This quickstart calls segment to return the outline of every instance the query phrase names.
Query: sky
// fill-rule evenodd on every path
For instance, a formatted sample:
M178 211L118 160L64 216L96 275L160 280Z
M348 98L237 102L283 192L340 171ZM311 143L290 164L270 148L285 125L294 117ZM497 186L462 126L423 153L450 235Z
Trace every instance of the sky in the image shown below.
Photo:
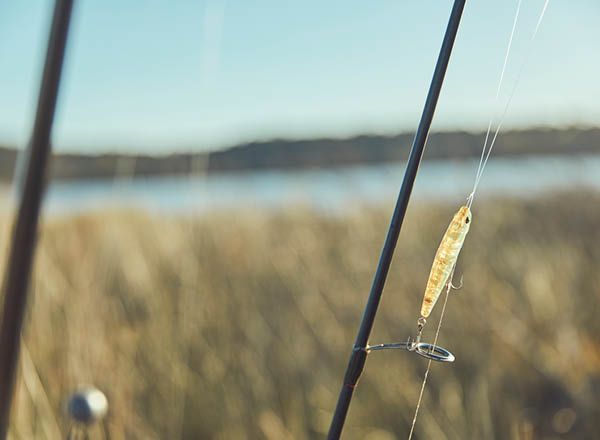
M240 142L273 138L345 137L363 133L393 134L416 129L450 11L452 0L341 0L289 2L278 0L257 0L250 2L231 0L180 0L162 1L80 0L76 2L52 141L58 151L103 152L107 151L160 152L222 148ZM432 129L486 129L490 116L501 113L521 66L525 66L506 118L505 127L597 125L600 117L600 58L597 47L600 40L600 4L597 0L551 1L535 42L530 40L544 0L523 0L503 88L496 100L496 89L518 1L470 0L467 4ZM29 138L52 7L51 0L0 2L0 144L22 147Z

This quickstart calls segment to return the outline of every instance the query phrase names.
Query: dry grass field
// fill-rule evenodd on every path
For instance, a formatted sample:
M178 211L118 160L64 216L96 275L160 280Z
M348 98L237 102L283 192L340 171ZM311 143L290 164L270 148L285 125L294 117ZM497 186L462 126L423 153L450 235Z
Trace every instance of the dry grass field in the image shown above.
M68 429L63 410L65 397L79 384L94 384L106 393L111 404L108 425L112 438L209 439L315 439L325 435L386 231L390 208L362 208L334 218L299 208L280 213L226 211L194 218L155 216L148 213L119 211L48 219L43 227L37 258L12 428L12 439L57 438ZM569 193L528 200L495 199L475 202L471 231L462 253L457 272L464 275L464 288L451 294L439 342L457 356L455 364L433 364L414 438L423 439L593 439L600 433L600 193ZM430 265L439 241L457 205L412 205L409 210L372 337L372 343L401 341L413 334ZM403 351L372 352L351 407L345 432L345 439L389 440L406 438L427 361ZM425 331L425 340L432 340L441 306L436 307ZM5 218L0 244L6 248L8 226ZM103 438L95 429L90 438Z

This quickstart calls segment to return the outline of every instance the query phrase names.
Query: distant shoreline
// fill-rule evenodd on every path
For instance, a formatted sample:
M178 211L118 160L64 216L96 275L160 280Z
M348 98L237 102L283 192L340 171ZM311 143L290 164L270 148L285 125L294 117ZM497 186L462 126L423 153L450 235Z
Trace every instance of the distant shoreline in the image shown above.
M185 152L162 155L129 155L113 153L96 155L74 154L59 154L54 156L52 166L52 178L58 180L105 179L170 176L243 172L248 171L273 170L281 171L383 164L390 164L406 160L413 138L413 133L404 133L395 136L365 135L344 139L274 140L244 143L222 150L198 153ZM509 157L530 155L566 155L600 153L600 128L570 128L566 129L535 129L506 131L498 139L493 153L495 157ZM465 159L479 157L485 134L460 131L432 133L423 159ZM6 182L12 179L16 156L15 149L0 148L0 181Z

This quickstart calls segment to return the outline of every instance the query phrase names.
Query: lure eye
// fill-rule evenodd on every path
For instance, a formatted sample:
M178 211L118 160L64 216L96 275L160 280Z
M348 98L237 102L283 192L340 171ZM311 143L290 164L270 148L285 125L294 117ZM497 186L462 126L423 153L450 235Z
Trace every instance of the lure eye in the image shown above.
M470 223L470 219L471 218L467 217L465 219L465 224L469 224Z

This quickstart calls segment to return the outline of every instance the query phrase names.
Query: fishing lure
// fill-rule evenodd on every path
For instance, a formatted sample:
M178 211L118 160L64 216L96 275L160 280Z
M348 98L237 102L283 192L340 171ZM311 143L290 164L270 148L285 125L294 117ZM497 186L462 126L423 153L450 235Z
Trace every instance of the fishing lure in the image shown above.
M421 316L424 320L429 316L443 290L448 287L448 283L452 283L451 277L458 258L471 224L472 215L469 206L462 206L455 214L446 231L442 239L435 256L429 276L421 308Z

